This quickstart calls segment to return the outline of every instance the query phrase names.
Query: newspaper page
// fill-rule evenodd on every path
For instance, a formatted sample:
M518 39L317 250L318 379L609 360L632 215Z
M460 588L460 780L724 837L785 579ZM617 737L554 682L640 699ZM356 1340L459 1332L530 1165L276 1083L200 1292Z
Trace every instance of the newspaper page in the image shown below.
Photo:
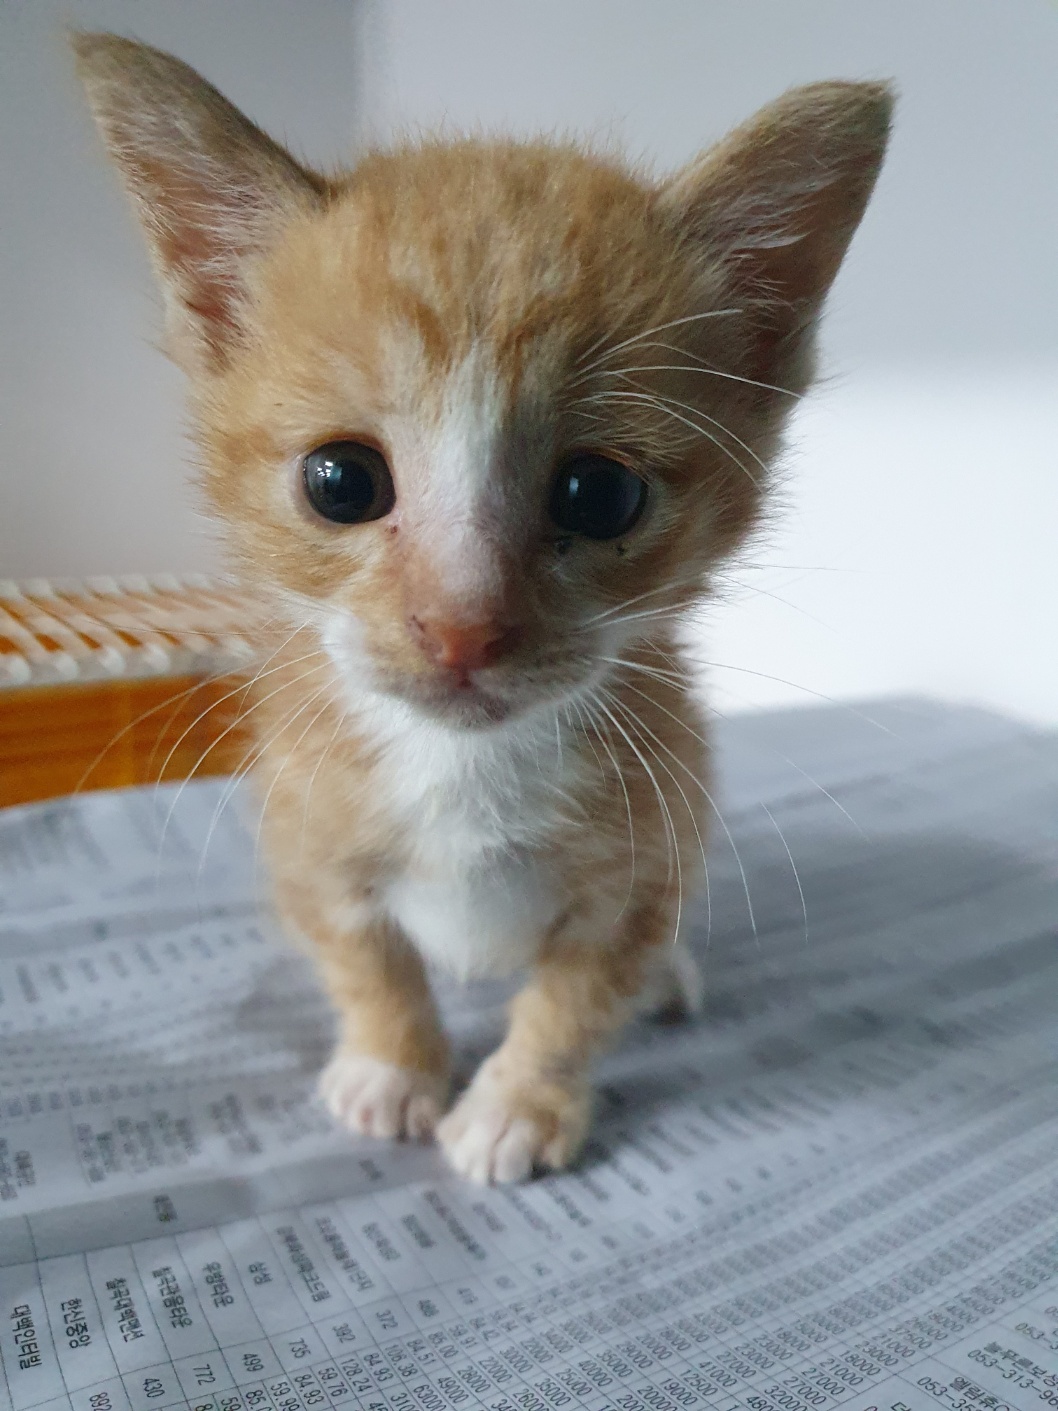
M434 1148L356 1140L335 1127L312 1097L332 1023L307 962L283 944L259 881L254 824L225 780L104 793L5 811L0 823L0 1397L15 1410L315 1411L333 1406L385 1411L830 1411L1046 1411L1058 1395L1058 738L979 711L908 701L746 716L720 731L725 819L694 941L708 984L704 1015L685 1026L636 1025L600 1067L597 1125L577 1169L512 1188L474 1188L448 1173ZM498 1038L505 989L438 983L465 1074Z

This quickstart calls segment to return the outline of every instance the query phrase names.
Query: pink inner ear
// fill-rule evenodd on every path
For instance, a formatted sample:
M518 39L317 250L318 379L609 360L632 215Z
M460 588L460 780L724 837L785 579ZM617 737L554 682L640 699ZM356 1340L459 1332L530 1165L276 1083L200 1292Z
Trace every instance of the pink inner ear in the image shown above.
M159 163L146 173L152 200L146 215L160 263L187 311L201 324L203 334L215 354L228 342L236 327L235 308L239 285L239 268L248 251L253 223L268 218L263 205L244 199L236 204L233 191L221 193L199 185L187 171L177 171Z
M892 98L884 84L832 82L795 89L761 111L673 181L664 193L665 204L731 272L737 296L745 302L754 332L750 363L754 375L768 380L785 343L791 350L814 319L836 274L869 199L885 152Z
M771 241L761 240L736 249L732 263L737 283L752 302L755 326L753 376L766 377L780 344L801 332L814 317L836 275L859 216L853 186L860 184L844 173L800 199L790 199L786 226ZM850 207L857 213L850 217Z
M135 200L153 251L155 266L172 297L167 302L170 342L197 363L193 346L204 343L217 356L235 328L244 259L268 248L285 213L320 196L328 188L325 179L305 170L190 67L169 55L115 35L77 35L78 68L102 134Z
M205 229L184 226L168 231L162 244L163 254L169 263L170 274L182 303L202 326L202 331L214 352L219 352L236 330L235 308L238 286L236 272L238 255L234 250L214 248Z

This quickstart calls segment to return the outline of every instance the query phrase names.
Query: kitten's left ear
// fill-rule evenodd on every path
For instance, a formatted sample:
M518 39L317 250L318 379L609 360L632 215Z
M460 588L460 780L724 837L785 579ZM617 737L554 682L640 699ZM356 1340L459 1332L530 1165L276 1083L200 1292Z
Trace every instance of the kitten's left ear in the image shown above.
M166 299L167 342L174 359L192 371L222 363L239 335L247 262L268 249L291 214L319 201L327 187L323 179L306 170L185 63L148 46L113 35L84 33L73 36L78 71L103 138L136 205Z
M744 310L747 329L747 370L752 377L792 387L807 380L811 330L870 197L884 157L893 103L891 89L884 83L825 82L793 89L765 108L665 184L658 195L661 208L706 255L725 269L733 298Z

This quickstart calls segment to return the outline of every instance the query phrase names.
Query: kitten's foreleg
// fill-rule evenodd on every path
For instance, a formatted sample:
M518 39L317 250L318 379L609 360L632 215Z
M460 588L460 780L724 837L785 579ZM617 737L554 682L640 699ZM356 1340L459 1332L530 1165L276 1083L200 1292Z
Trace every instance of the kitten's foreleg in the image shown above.
M287 915L313 943L317 964L339 1018L339 1037L335 1052L319 1078L319 1095L330 1112L347 1127L360 1134L383 1138L404 1137L416 1140L431 1139L446 1104L449 1085L449 1051L421 959L395 925L366 917L357 926L336 926L302 894L285 896Z
M431 1139L446 1104L449 1082L449 1054L420 957L394 927L378 922L338 946L325 948L320 958L324 980L339 1013L340 1035L335 1053L319 1079L319 1095L333 1115L346 1126L367 1136Z
M438 1138L452 1167L465 1176L484 1184L523 1180L537 1167L563 1168L577 1155L588 1129L591 1106L590 1065L634 1011L656 951L664 943L672 944L672 917L653 908L641 907L624 923L622 935L608 944L582 936L569 936L546 946L530 982L512 1002L508 1035L499 1049L482 1065L466 1092L438 1128Z

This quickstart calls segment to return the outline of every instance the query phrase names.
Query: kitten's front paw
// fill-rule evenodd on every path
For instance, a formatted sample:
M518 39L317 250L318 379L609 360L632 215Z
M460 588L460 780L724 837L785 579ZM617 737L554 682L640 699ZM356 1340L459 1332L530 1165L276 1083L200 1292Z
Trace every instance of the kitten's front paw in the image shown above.
M437 1136L450 1165L461 1175L480 1184L503 1184L527 1179L535 1167L563 1168L573 1159L583 1142L590 1116L590 1089L586 1083L565 1087L548 1081L512 1083L490 1059L482 1066L468 1090L437 1128Z
M447 1085L445 1081L425 1072L400 1067L378 1059L340 1048L318 1078L318 1095L331 1114L353 1132L377 1138L405 1138L426 1142L432 1138L444 1107Z

